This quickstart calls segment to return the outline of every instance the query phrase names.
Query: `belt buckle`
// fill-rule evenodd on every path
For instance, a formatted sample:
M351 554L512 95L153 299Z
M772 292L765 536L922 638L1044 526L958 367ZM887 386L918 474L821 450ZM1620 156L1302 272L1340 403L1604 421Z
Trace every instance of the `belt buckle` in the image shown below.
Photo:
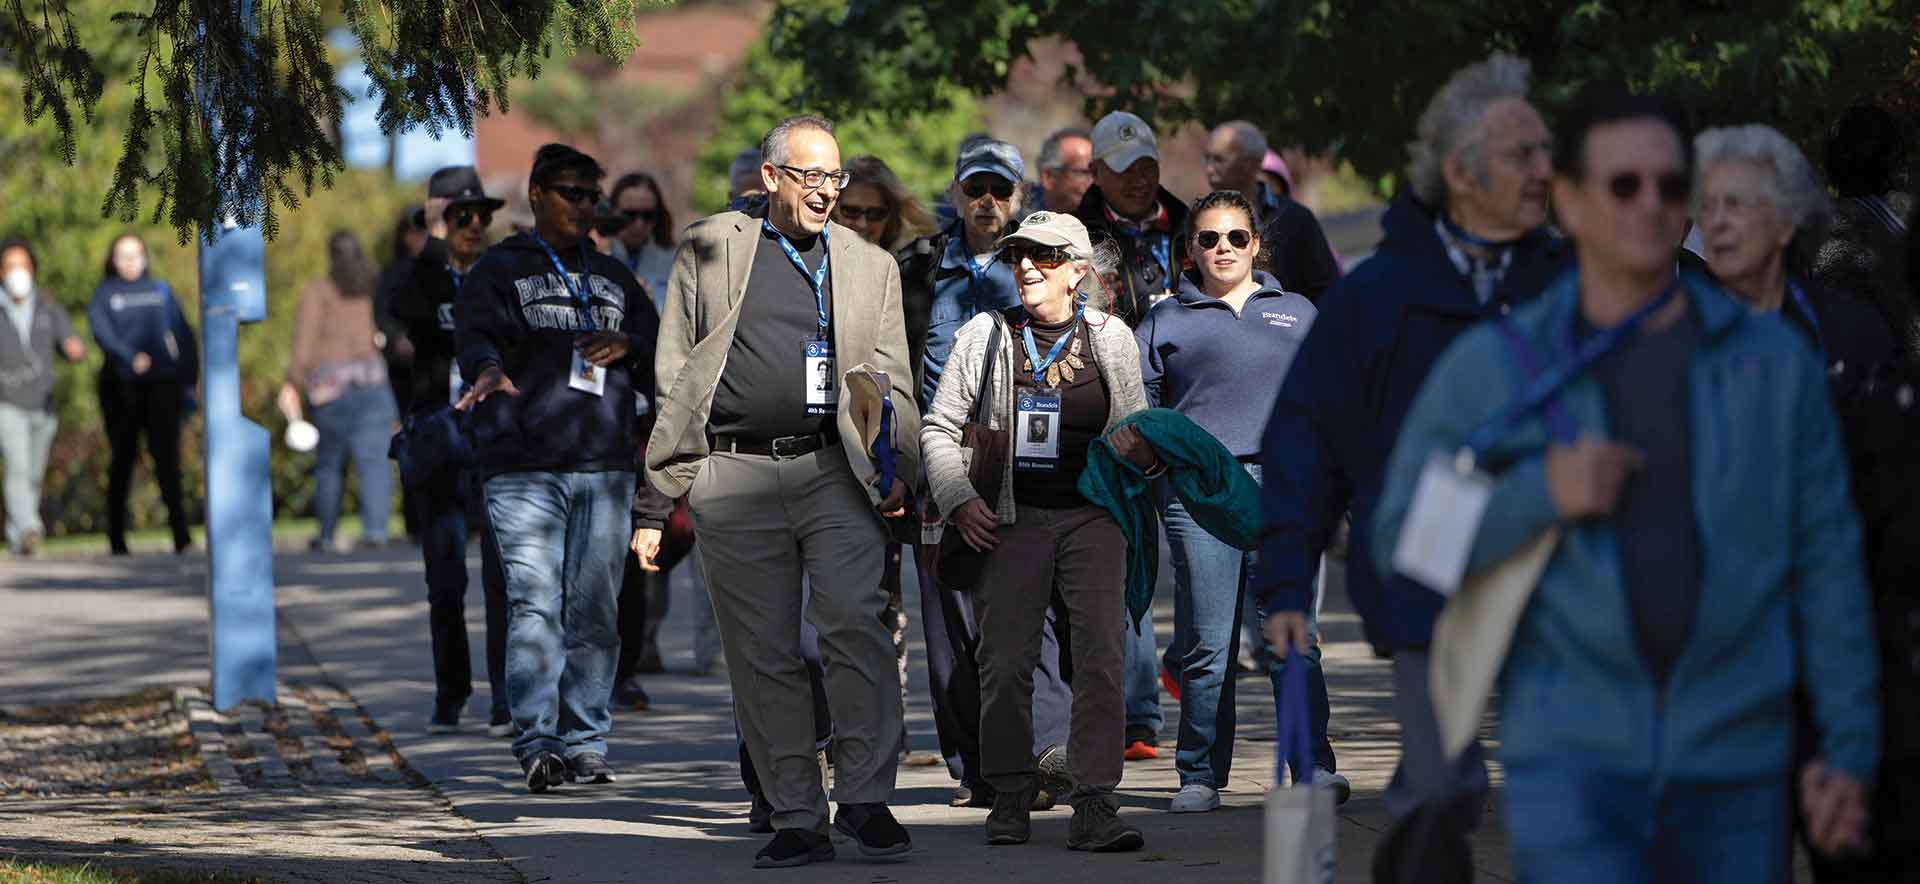
M806 436L786 436L770 440L769 447L772 456L779 458L790 458L800 456L806 452L800 449L812 437Z

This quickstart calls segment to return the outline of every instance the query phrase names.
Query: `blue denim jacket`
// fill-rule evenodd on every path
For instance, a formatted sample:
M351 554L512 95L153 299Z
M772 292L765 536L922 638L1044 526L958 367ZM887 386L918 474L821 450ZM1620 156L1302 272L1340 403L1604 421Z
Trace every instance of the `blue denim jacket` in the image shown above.
M1519 625L1501 677L1503 755L1507 763L1552 763L1613 772L1722 780L1784 775L1791 763L1794 686L1807 688L1828 763L1870 783L1879 753L1875 647L1844 453L1818 361L1804 341L1775 315L1754 315L1704 278L1687 275L1683 286L1705 328L1690 371L1694 471L1692 492L1705 568L1699 609L1687 646L1664 686L1649 677L1631 629L1612 527L1604 518L1568 524ZM1375 521L1374 563L1387 573L1419 473L1431 453L1454 451L1479 422L1515 398L1524 380L1496 329L1484 323L1465 334L1443 355L1414 404L1395 447ZM1468 562L1470 574L1503 560L1559 519L1545 482L1545 429L1538 417L1521 424L1482 460L1497 481ZM1545 359L1556 358L1578 305L1578 280L1570 274L1511 316L1515 329ZM1598 383L1583 373L1562 391L1560 403L1582 432L1605 436L1608 423Z

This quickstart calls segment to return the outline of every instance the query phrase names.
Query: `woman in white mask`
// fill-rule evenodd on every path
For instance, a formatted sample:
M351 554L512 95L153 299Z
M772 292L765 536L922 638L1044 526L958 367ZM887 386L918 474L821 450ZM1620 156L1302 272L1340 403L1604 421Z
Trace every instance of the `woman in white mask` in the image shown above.
M39 516L40 490L57 421L53 398L55 353L77 363L84 355L84 347L63 308L36 285L37 263L30 246L22 240L0 242L0 283L4 284L5 296L0 298L0 410L0 462L4 463L5 538L14 555L33 555L45 531Z

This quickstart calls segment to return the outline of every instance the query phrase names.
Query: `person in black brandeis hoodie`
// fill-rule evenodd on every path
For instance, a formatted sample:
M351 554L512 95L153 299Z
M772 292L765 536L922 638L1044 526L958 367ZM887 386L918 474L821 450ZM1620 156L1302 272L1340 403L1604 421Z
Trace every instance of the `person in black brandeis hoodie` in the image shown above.
M535 229L508 238L487 251L463 282L456 311L455 341L462 377L472 381L456 407L472 410L471 426L488 515L498 545L511 612L506 655L507 695L517 735L512 748L534 793L568 782L611 783L605 737L612 723L609 699L618 653L616 596L622 581L634 486L636 391L651 391L658 317L640 285L620 261L594 251L587 238L604 171L594 159L566 145L548 144L536 152L528 185ZM638 520L641 526L662 527L671 508L663 496Z

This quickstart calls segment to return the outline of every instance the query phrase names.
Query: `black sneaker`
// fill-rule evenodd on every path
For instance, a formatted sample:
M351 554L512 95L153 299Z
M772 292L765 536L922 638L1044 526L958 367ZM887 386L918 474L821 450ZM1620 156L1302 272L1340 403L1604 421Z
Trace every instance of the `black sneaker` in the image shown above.
M567 781L568 770L566 762L559 756L553 753L544 751L538 753L523 764L526 771L526 780L529 791L536 794L542 793Z
M1053 744L1043 751L1035 762L1042 790L1057 796L1070 795L1074 788L1074 783L1067 747Z
M465 702L452 702L436 701L435 709L426 729L428 734L450 734L458 731L459 717Z
M1120 852L1138 850L1144 846L1144 837L1140 831L1122 821L1110 796L1102 794L1075 796L1073 803L1074 810L1069 829L1068 846L1071 850L1081 850L1099 852Z
M836 854L829 838L818 833L802 829L783 829L776 833L773 839L755 855L754 868L785 868L832 860Z
M993 806L996 790L985 784L968 784L963 782L955 790L949 802L949 807L960 808L989 808Z
M509 710L504 708L491 710L487 732L488 736L496 738L509 738L515 736L515 727Z
M614 773L603 754L595 752L583 752L568 760L567 781L572 782L581 782L591 784L605 784L614 782Z
M985 822L986 844L995 846L1025 844L1029 839L1032 806L1036 800L1037 787L1029 787L1018 792L1000 792Z
M638 675L633 675L620 682L613 690L611 698L614 705L630 707L639 711L647 711L650 707L650 698L644 688Z
M898 860L911 852L912 846L909 834L897 821L884 803L854 804L842 803L834 821L834 828L855 841L861 854L870 859Z

